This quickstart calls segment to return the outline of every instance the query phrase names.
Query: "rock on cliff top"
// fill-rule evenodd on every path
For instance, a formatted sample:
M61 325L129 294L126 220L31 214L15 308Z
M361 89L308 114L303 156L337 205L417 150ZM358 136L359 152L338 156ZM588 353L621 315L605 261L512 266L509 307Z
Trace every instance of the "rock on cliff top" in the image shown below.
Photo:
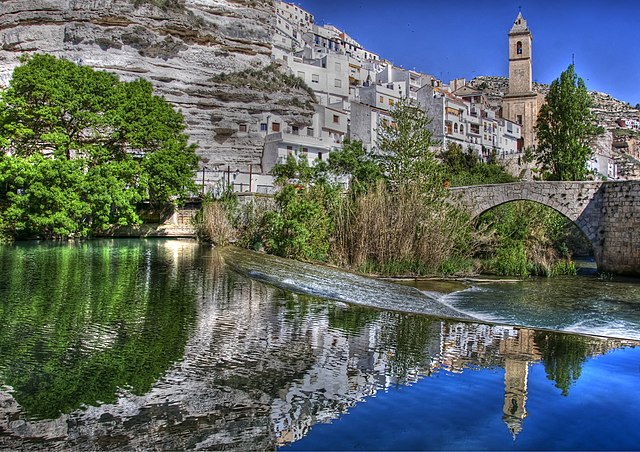
M592 98L594 107L593 110L600 124L607 128L615 127L615 120L622 117L640 117L640 111L630 106L629 104L614 98L608 94L594 91L588 91ZM469 85L486 93L496 103L501 103L501 99L508 91L508 78L504 77L490 76L481 76L475 78L469 82ZM533 91L542 94L546 96L549 91L550 85L533 82Z

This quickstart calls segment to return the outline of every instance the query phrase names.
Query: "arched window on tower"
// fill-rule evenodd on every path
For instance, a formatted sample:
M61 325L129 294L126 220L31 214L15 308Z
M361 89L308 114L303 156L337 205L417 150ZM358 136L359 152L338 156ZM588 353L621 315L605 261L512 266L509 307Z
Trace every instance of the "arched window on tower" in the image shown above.
M520 55L522 54L522 42L518 41L516 45L517 54Z

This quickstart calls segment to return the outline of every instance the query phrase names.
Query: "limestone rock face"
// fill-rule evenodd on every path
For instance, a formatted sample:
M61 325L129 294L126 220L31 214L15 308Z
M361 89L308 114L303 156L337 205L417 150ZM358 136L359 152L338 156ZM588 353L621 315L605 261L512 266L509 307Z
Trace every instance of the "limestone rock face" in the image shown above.
M0 85L6 86L22 54L47 53L98 69L113 72L124 82L143 77L152 83L156 93L164 97L184 114L191 142L199 146L199 154L209 159L210 165L222 164L240 168L259 163L264 143L264 134L259 133L259 124L264 114L272 111L282 113L282 107L296 97L296 93L262 95L250 87L230 87L212 81L212 76L266 66L270 62L274 7L270 0L3 0L0 4ZM285 120L304 123L309 115L305 110L294 106L284 111ZM248 124L247 133L237 134L239 122Z

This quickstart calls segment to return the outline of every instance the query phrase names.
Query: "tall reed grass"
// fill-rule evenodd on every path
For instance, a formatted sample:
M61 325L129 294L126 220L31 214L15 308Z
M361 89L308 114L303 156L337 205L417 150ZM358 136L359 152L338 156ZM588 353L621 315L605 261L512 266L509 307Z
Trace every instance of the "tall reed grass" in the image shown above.
M403 186L391 192L383 183L371 188L367 193L357 197L345 197L334 215L335 226L331 254L332 259L339 265L385 274L418 273L440 273L444 263L463 262L472 250L475 237L470 219L442 200L427 195L414 186Z

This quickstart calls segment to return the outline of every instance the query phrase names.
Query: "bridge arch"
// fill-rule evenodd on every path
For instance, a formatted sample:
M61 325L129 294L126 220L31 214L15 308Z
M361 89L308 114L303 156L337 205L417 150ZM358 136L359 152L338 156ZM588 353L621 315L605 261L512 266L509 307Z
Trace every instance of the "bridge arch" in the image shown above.
M599 228L602 203L602 182L567 182L545 181L532 181L504 184L497 184L450 188L450 193L453 201L467 210L474 218L479 216L484 212L502 204L515 201L532 201L552 208L572 221L591 243L597 263L600 261L602 248L602 233Z

